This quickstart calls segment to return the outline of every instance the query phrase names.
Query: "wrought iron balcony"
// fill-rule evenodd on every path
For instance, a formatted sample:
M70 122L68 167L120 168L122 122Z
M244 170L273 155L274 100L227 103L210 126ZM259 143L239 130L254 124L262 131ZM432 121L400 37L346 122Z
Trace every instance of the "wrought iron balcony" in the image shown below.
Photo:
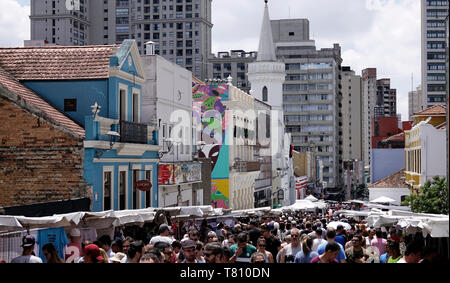
M121 121L119 122L120 128L120 142L123 143L128 143L147 144L148 136L148 126L145 124L136 123L127 121Z

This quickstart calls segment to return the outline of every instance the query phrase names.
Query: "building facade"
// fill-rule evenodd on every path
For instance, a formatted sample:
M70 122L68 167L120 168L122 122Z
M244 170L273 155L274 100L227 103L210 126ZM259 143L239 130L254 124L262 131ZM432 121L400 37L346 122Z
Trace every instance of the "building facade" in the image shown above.
M376 107L374 113L374 117L385 117L387 116L392 117L397 116L396 105L396 89L391 89L391 80L388 78L384 78L377 81L377 96L376 105L379 107Z
M424 109L433 105L440 104L445 104L445 99L448 73L446 73L446 41L445 43L446 31L445 20L448 15L449 7L449 0L421 0L421 40L422 76L423 100Z
M418 189L424 185L426 181L431 180L434 176L445 177L447 173L446 166L447 161L446 130L446 110L445 106L435 105L418 113L414 117L415 125L410 131L405 131L405 182L408 184L411 191L418 192Z
M232 50L229 52L218 52L217 56L215 55L209 58L208 71L208 77L215 79L227 79L230 75L233 79L233 85L235 85L242 90L248 93L250 91L251 87L249 83L247 74L248 72L248 64L254 62L257 56L257 52L253 51L251 52L247 52L243 50Z
M415 91L412 91L408 93L408 106L409 104L408 111L408 118L411 122L413 119L414 114L424 110L424 106L423 101L424 103L423 94L423 90L421 85L419 85L416 89Z
M372 125L372 119L374 116L374 109L376 105L377 83L377 72L376 68L367 68L362 71L363 89L363 100L362 107L363 111L362 124L362 138L363 154L362 158L364 161L365 167L365 171L369 174L370 166L370 150L372 147L371 143Z
M85 130L83 145L83 176L88 186L92 186L93 211L135 209L156 206L158 202L157 164L159 159L159 153L157 125L141 124L142 108L142 90L144 82L144 74L136 42L132 40L126 40L119 46L45 47L13 48L1 48L0 65L18 80ZM139 181L146 184L145 188L138 185Z
M145 42L152 41L156 44L156 53L173 62L190 70L199 78L206 79L208 74L207 61L211 53L211 4L212 0L141 0L137 1L129 0L105 1L92 0L74 1L76 5L66 5L66 1L33 0L31 4L31 40L43 40L61 45L85 45L120 44L126 39L135 39L140 53L145 54Z
M83 165L84 148L83 143L85 133L84 129L65 115L61 115L59 111L22 84L14 77L2 68L0 63L0 120L2 124L0 152L1 165L0 172L0 207L10 206L17 207L23 205L53 202L79 198L88 198L92 200L92 187L88 185L84 178Z
M342 69L342 92L343 96L342 103L342 119L343 127L342 131L343 133L342 137L343 143L343 160L351 160L353 159L362 160L362 85L362 80L361 76L356 75L355 72L348 67L343 66Z
M296 151L301 152L309 151L312 144L316 155L323 161L323 181L327 183L327 187L331 189L341 187L342 165L342 104L341 65L342 61L340 45L336 44L332 48L316 50L315 43L308 38L308 32L304 32L308 27L308 22L303 19L295 20L271 20L274 37L277 57L285 63L286 75L286 80L283 86L283 100L284 120L287 132L292 134L292 143Z
M145 79L142 107L143 111L142 122L148 124L158 123L159 132L158 136L161 147L158 178L159 186L158 207L201 205L204 204L203 189L200 184L202 179L202 164L198 161L194 161L193 154L197 148L194 139L194 127L192 121L192 72L153 53L154 46L149 46L147 54L142 56Z
M197 141L202 144L198 153L200 158L210 158L212 167L211 174L211 205L218 208L231 208L236 210L254 208L255 202L255 182L260 176L261 161L254 159L258 156L263 156L256 145L256 121L254 98L236 87L229 80L229 84L219 83L214 83L198 85L193 94L193 115L195 125L200 125L196 129Z

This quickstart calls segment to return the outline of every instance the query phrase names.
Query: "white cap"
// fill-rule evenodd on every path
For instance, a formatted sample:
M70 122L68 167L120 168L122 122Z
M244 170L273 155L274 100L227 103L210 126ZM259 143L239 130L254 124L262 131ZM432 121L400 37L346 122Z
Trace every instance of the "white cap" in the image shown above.
M80 230L76 228L75 228L71 230L70 235L70 236L75 237L80 237L81 235Z

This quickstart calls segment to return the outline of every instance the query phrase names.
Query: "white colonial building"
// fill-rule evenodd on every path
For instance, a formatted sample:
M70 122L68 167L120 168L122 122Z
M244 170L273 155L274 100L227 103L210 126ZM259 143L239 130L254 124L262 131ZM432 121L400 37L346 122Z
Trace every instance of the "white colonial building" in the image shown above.
M156 124L159 129L158 139L161 147L159 169L159 207L203 205L203 190L199 184L201 180L201 163L193 160L193 153L195 144L193 139L194 133L192 121L192 72L153 53L153 43L149 42L147 48L147 54L142 57L146 78L144 86L142 108L142 122L152 124Z

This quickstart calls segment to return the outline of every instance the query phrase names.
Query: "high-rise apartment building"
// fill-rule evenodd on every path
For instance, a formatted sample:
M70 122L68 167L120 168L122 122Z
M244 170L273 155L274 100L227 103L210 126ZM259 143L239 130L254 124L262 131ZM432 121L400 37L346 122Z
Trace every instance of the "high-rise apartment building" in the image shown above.
M211 32L212 28L211 17L211 0L87 0L79 0L79 5L66 6L66 1L48 0L32 0L31 5L31 40L44 40L61 45L96 45L121 43L125 39L135 39L141 54L145 54L145 43L152 40L155 44L155 53L191 71L196 76L202 79L207 79L208 69L207 60L211 52Z
M446 88L448 83L447 81L448 73L446 73L446 31L445 20L449 12L449 0L421 0L421 12L422 50L422 85L424 96L424 104L425 108L438 104L445 104Z
M87 45L92 44L93 40L91 37L91 21L92 15L87 0L80 0L79 5L66 6L66 1L56 1L34 0L30 1L31 11L30 19L31 21L31 40L45 40L50 43L67 46L74 45Z
M305 19L291 19L287 20L272 20L271 22L277 57L285 63L286 69L286 80L283 86L283 106L285 122L287 132L292 134L292 143L296 151L303 152L310 151L311 146L314 150L314 157L323 162L323 181L329 191L335 188L340 188L342 184L342 119L341 66L342 60L340 44L334 44L333 48L317 50L314 41L309 39L309 21Z
M374 113L376 104L377 92L377 72L376 68L367 68L362 71L363 90L362 115L362 148L363 146L362 154L362 158L364 162L365 171L369 171L370 165L370 149L372 148L371 144L372 124L372 118L374 117Z
M361 76L355 74L355 72L349 67L344 66L342 69L342 122L343 126L342 130L343 134L342 136L343 144L343 160L362 160L362 129L361 131L362 123L362 80Z
M376 109L381 109L381 111L373 114L377 117L394 116L398 115L397 114L396 109L396 89L391 89L390 84L391 86L391 80L388 78L384 78L377 81L377 96L376 105L377 105Z
M408 93L408 115L409 121L413 121L413 115L416 113L426 109L423 107L424 103L422 86L420 84L416 89L415 91L412 91Z
M391 89L391 81L389 78L377 79L377 68L368 68L363 70L362 71L362 108L361 112L362 116L362 157L366 174L370 176L369 172L371 167L371 151L373 147L372 141L373 127L373 119L377 119L381 117L398 117L396 109L396 89ZM398 125L402 125L400 121Z
M229 52L218 52L217 56L214 55L208 59L208 77L214 79L221 79L226 80L230 75L233 79L233 84L242 90L248 93L251 88L249 83L247 74L248 72L248 64L256 61L257 55L257 51L248 52L241 50L232 50Z

